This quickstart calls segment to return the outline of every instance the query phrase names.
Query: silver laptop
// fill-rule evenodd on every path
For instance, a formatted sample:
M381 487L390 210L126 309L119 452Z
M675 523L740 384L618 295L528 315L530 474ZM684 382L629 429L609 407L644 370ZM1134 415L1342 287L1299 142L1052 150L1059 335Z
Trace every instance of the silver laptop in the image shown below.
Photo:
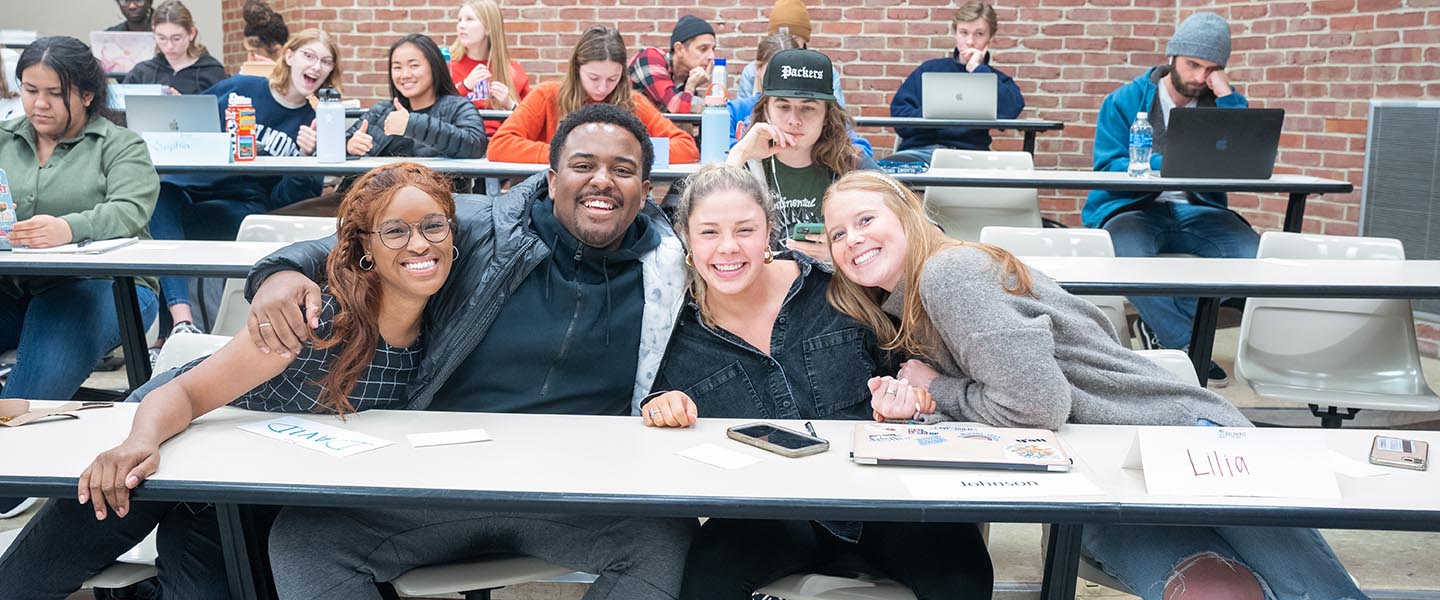
M927 72L922 74L922 117L932 119L960 119L995 120L997 115L997 76L992 73L955 73Z
M126 109L127 127L138 132L164 132L171 131L194 132L223 132L219 119L218 99L214 96L202 94L198 95L166 96L130 96L126 98Z
M108 88L108 107L114 110L122 112L126 110L125 97L130 96L157 96L166 94L166 86L159 84L131 84L109 83Z

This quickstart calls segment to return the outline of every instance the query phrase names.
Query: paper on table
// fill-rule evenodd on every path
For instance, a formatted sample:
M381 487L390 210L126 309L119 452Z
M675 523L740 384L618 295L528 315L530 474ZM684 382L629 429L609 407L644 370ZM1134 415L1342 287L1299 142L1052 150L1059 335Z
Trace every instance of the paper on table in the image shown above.
M1100 495L1104 492L1080 472L1057 473L1008 473L977 472L966 470L947 470L940 473L902 476L901 480L912 496L921 499L937 500L946 499L976 499L1018 497L1042 497Z
M407 438L413 447L421 447L462 444L476 442L491 441L492 439L483 428L475 429L408 434Z
M242 430L294 445L336 456L348 456L391 445L391 441L296 417L286 416L238 426Z
M1337 474L1343 475L1353 478L1363 478L1393 474L1392 470L1356 460L1333 450L1329 450L1331 466Z
M746 467L760 461L750 456L722 448L713 444L706 443L685 450L677 451L677 454L693 460L726 469L736 469Z
M139 239L135 237L126 237L107 240L97 240L85 242L68 244L45 248L35 248L17 247L12 250L17 253L50 254L99 254L136 243Z

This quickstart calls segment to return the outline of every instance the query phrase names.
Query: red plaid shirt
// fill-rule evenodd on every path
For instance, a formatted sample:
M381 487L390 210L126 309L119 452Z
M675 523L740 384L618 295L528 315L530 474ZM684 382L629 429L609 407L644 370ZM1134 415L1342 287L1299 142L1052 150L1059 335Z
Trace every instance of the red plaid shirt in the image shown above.
M686 114L700 112L704 106L702 98L684 90L684 77L688 77L688 73L681 74L682 79L677 80L672 73L670 56L658 48L644 48L629 62L628 73L634 88L654 103L662 112Z

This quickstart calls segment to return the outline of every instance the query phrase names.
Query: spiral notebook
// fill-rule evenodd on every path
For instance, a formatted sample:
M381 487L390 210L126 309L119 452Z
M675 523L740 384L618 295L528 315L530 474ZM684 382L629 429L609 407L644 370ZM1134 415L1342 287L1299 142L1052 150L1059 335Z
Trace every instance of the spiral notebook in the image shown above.
M1049 471L1070 471L1072 462L1054 431L1039 429L995 428L963 423L919 424L861 423L854 427L852 458L858 464Z

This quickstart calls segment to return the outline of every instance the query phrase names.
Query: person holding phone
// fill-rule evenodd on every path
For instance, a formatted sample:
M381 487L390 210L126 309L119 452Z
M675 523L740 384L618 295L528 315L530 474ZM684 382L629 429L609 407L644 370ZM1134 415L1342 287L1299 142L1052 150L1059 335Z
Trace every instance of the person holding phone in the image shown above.
M457 38L451 48L450 75L458 92L473 103L476 109L514 110L530 91L530 78L519 63L510 59L503 17L496 0L462 0L458 13ZM486 120L485 127L487 136L494 136L502 120ZM507 65L508 68L497 67L492 71L490 65Z
M753 123L729 153L727 163L747 167L776 200L776 223L785 236L781 246L797 250L821 261L829 261L828 249L820 235L809 235L795 240L796 224L820 222L820 204L826 188L838 177L856 169L876 169L876 163L853 146L847 131L855 123L846 110L838 104L832 90L833 68L830 59L822 53L804 48L777 52L764 70L760 98L752 110Z
M341 203L335 246L326 260L325 277L327 284L316 319L315 341L295 353L261 352L245 329L217 352L158 375L133 393L130 400L140 402L129 435L121 444L98 455L79 477L76 502L57 499L46 504L0 559L0 600L63 599L158 527L159 579L165 599L229 598L216 513L210 505L131 500L131 491L162 468L160 444L185 430L193 419L226 405L257 411L344 415L364 410L408 408L407 384L418 370L424 345L421 332L423 310L450 274L456 252L452 231L456 208L447 178L415 163L394 163L364 174Z
M1182 382L1120 343L1104 313L999 247L950 239L926 220L921 198L893 178L882 173L856 172L841 178L826 194L824 216L837 273L829 291L830 302L840 311L874 330L882 346L919 358L902 363L898 376L934 395L936 411L915 411L907 393L888 394L871 387L875 418L975 422L1004 427L1056 429L1066 423L1178 426L1252 426L1229 401L1199 386ZM1208 597L1234 599L1284 598L1365 598L1320 534L1312 529L1273 527L1172 527L1133 525L1085 526L1081 552L1099 563L1101 569L1147 600Z
M712 163L692 176L676 207L675 229L687 246L687 295L649 397L640 408L642 423L654 427L689 427L701 418L820 419L867 419L873 416L866 387L880 384L873 375L891 363L868 328L830 307L825 300L831 277L830 268L800 252L771 250L774 204L758 180L741 167ZM965 523L928 524L709 519L691 544L680 599L748 599L755 589L790 574L820 568L856 554L864 558L883 575L907 585L922 598L990 598L994 572L978 527ZM907 383L890 379L885 383L897 393ZM915 409L931 411L934 405L924 404Z

